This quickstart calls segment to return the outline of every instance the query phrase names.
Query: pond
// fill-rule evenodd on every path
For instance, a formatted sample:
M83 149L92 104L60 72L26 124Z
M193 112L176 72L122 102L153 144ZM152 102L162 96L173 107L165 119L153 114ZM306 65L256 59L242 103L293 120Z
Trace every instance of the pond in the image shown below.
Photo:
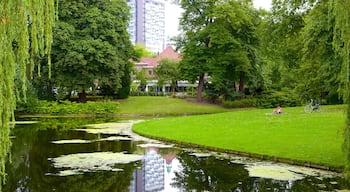
M124 120L112 118L70 118L34 118L18 119L18 122L12 130L11 139L12 139L11 160L6 164L7 182L2 187L5 192L48 192L52 191L67 192L107 192L172 191L285 191L337 191L349 189L349 184L338 173L249 159L225 154L207 153L190 149L180 149L168 144L163 144L159 142L138 136L130 131L130 127L136 120Z

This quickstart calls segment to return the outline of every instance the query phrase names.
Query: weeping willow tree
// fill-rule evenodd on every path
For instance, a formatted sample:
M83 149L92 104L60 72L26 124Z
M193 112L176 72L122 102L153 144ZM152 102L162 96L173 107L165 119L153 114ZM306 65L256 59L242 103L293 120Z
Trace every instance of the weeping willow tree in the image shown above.
M341 75L341 86L339 90L342 94L344 98L348 105L347 114L347 121L346 126L344 132L344 138L343 149L346 155L347 163L345 170L345 175L347 179L350 179L350 96L349 92L350 88L350 83L349 79L350 75L350 60L349 56L350 52L350 3L346 0L330 0L330 13L333 18L334 16L334 37L333 44L336 51L338 55L342 62Z
M25 92L26 88L26 79L30 77L35 65L35 57L43 57L48 56L48 63L50 66L50 49L52 41L52 28L55 17L55 5L54 0L1 0L0 5L0 92L0 162L0 192L1 186L5 181L5 164L7 159L11 144L9 137L10 132L10 128L9 124L11 119L14 119L14 112L16 104L16 100L19 96L16 93L18 89ZM20 88L15 87L15 77L20 81Z

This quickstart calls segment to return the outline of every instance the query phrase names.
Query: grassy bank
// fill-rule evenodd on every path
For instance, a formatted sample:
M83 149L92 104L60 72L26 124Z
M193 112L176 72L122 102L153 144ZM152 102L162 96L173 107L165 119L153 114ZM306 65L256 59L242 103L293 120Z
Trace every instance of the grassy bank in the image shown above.
M138 115L175 115L196 114L200 114L217 113L229 111L225 109L214 105L206 104L200 104L187 102L183 100L167 97L160 97L140 96L135 97L130 97L124 100L120 100L120 114L125 115L129 114Z
M345 165L345 158L341 149L342 141L342 129L345 125L345 106L322 106L322 111L313 113L304 113L301 107L283 109L286 113L279 115L271 115L271 109L258 109L239 111L208 115L165 118L158 120L150 120L134 125L133 130L143 135L173 140L180 142L190 143L208 147L231 150L250 153L295 160L299 162L307 162L335 167L341 167ZM165 104L163 108L167 108Z

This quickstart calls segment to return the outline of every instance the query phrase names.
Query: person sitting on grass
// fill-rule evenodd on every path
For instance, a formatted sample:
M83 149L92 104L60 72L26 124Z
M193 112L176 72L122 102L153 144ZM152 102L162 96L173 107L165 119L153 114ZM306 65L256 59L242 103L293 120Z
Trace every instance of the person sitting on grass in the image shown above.
M282 109L280 105L278 105L278 106L273 112L273 114L281 114L282 113Z

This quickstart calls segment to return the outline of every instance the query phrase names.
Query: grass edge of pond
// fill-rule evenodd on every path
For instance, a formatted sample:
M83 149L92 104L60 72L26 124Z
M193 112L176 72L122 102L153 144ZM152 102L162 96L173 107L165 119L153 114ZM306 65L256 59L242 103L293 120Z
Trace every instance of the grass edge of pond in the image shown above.
M245 157L275 162L278 163L283 163L287 164L300 166L317 169L337 172L341 173L344 169L343 165L338 167L336 166L331 166L323 164L318 164L310 162L292 159L284 158L274 156L252 153L239 151L214 147L202 145L186 142L179 141L171 139L164 138L162 137L158 137L142 133L137 131L133 129L132 131L135 133L145 137L161 141L178 145L180 147L188 147L198 149L202 149L207 150L213 152L223 153Z

